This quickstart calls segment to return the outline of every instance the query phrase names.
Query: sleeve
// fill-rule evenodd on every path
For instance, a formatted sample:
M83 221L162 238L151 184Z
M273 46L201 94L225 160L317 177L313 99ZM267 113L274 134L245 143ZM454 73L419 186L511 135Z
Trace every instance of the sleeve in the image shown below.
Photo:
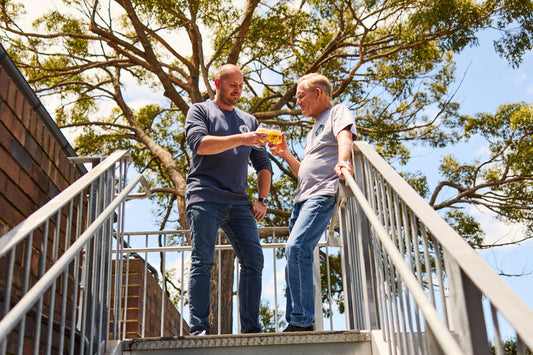
M187 114L185 124L185 132L188 144L193 152L197 153L196 152L200 143L204 136L208 135L208 129L207 116L206 112L201 105L193 104L190 108Z
M270 159L267 154L266 149L262 149L260 150L252 148L251 151L250 155L250 159L254 168L256 172L256 173L264 169L268 169L272 174L272 169Z
M335 113L333 116L333 132L336 137L340 131L350 126L350 130L354 136L356 133L356 129L355 120L353 115L349 109L344 105L338 105Z

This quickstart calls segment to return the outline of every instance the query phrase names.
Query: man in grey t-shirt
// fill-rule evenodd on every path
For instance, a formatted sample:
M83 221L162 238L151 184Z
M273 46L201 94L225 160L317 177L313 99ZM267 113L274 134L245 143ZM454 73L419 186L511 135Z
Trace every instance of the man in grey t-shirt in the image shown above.
M313 252L332 216L335 208L335 196L337 191L339 177L344 178L340 169L345 168L353 175L353 168L350 161L354 134L356 133L354 117L345 105L331 105L331 84L325 76L314 73L303 76L298 82L296 96L303 115L315 119L314 125L307 137L304 157L300 163L289 150L283 133L280 145L269 144L272 154L283 158L298 177L298 181L294 207L289 224L290 233L286 249L287 264L286 269L286 319L289 325L283 332L313 330L314 307L314 295L312 270Z

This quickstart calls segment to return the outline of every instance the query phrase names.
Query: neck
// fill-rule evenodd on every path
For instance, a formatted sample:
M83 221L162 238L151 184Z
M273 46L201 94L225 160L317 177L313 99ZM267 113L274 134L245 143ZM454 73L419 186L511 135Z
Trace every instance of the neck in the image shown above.
M226 104L216 96L214 101L220 109L227 111L232 111L234 106Z
M332 106L331 102L327 102L322 105L321 106L318 114L312 118L316 119L322 114L326 111L332 107Z

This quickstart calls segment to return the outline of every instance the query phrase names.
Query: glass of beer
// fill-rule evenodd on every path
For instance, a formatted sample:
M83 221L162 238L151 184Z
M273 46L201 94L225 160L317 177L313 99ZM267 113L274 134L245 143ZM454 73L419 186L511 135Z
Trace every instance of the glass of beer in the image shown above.
M270 130L268 138L269 142L274 143L272 144L277 144L281 143L282 137L282 133L280 127L277 125L271 125L270 128Z
M268 141L274 144L278 144L281 143L281 130L279 126L277 125L268 125L264 123L261 123L258 128L257 131L268 135L266 138Z

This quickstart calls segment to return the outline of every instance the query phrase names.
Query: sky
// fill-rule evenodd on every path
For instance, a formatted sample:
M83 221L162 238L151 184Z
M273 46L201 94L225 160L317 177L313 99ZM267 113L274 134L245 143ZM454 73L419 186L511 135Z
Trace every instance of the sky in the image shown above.
M486 31L481 35L479 46L466 49L457 56L457 77L464 75L464 80L458 90L456 98L461 104L461 112L467 114L482 112L493 112L500 103L523 101L533 104L533 53L526 54L523 62L518 69L514 69L494 52L491 43L495 36L494 31ZM516 246L510 246L484 251L478 254L496 270L509 274L531 273L521 277L504 277L505 281L533 308L533 259L533 242L529 241ZM412 160L405 168L415 170L421 170L428 176L430 188L437 184L439 160L443 153L453 153L466 162L487 152L485 143L481 139L472 141L469 145L449 146L443 149L424 148L420 147L413 150ZM487 233L487 241L503 241L521 237L520 226L508 226L496 220L486 211L476 209L471 211L482 222L482 226ZM150 207L136 200L127 207L126 231L158 229L150 221L146 212ZM136 93L139 106L157 94L148 89ZM41 11L44 6L61 6L59 0L42 0L42 7L28 6L29 11ZM23 0L27 5L34 1ZM283 275L279 275L278 281L283 279ZM283 289L278 287L278 294ZM51 113L53 108L48 107Z

